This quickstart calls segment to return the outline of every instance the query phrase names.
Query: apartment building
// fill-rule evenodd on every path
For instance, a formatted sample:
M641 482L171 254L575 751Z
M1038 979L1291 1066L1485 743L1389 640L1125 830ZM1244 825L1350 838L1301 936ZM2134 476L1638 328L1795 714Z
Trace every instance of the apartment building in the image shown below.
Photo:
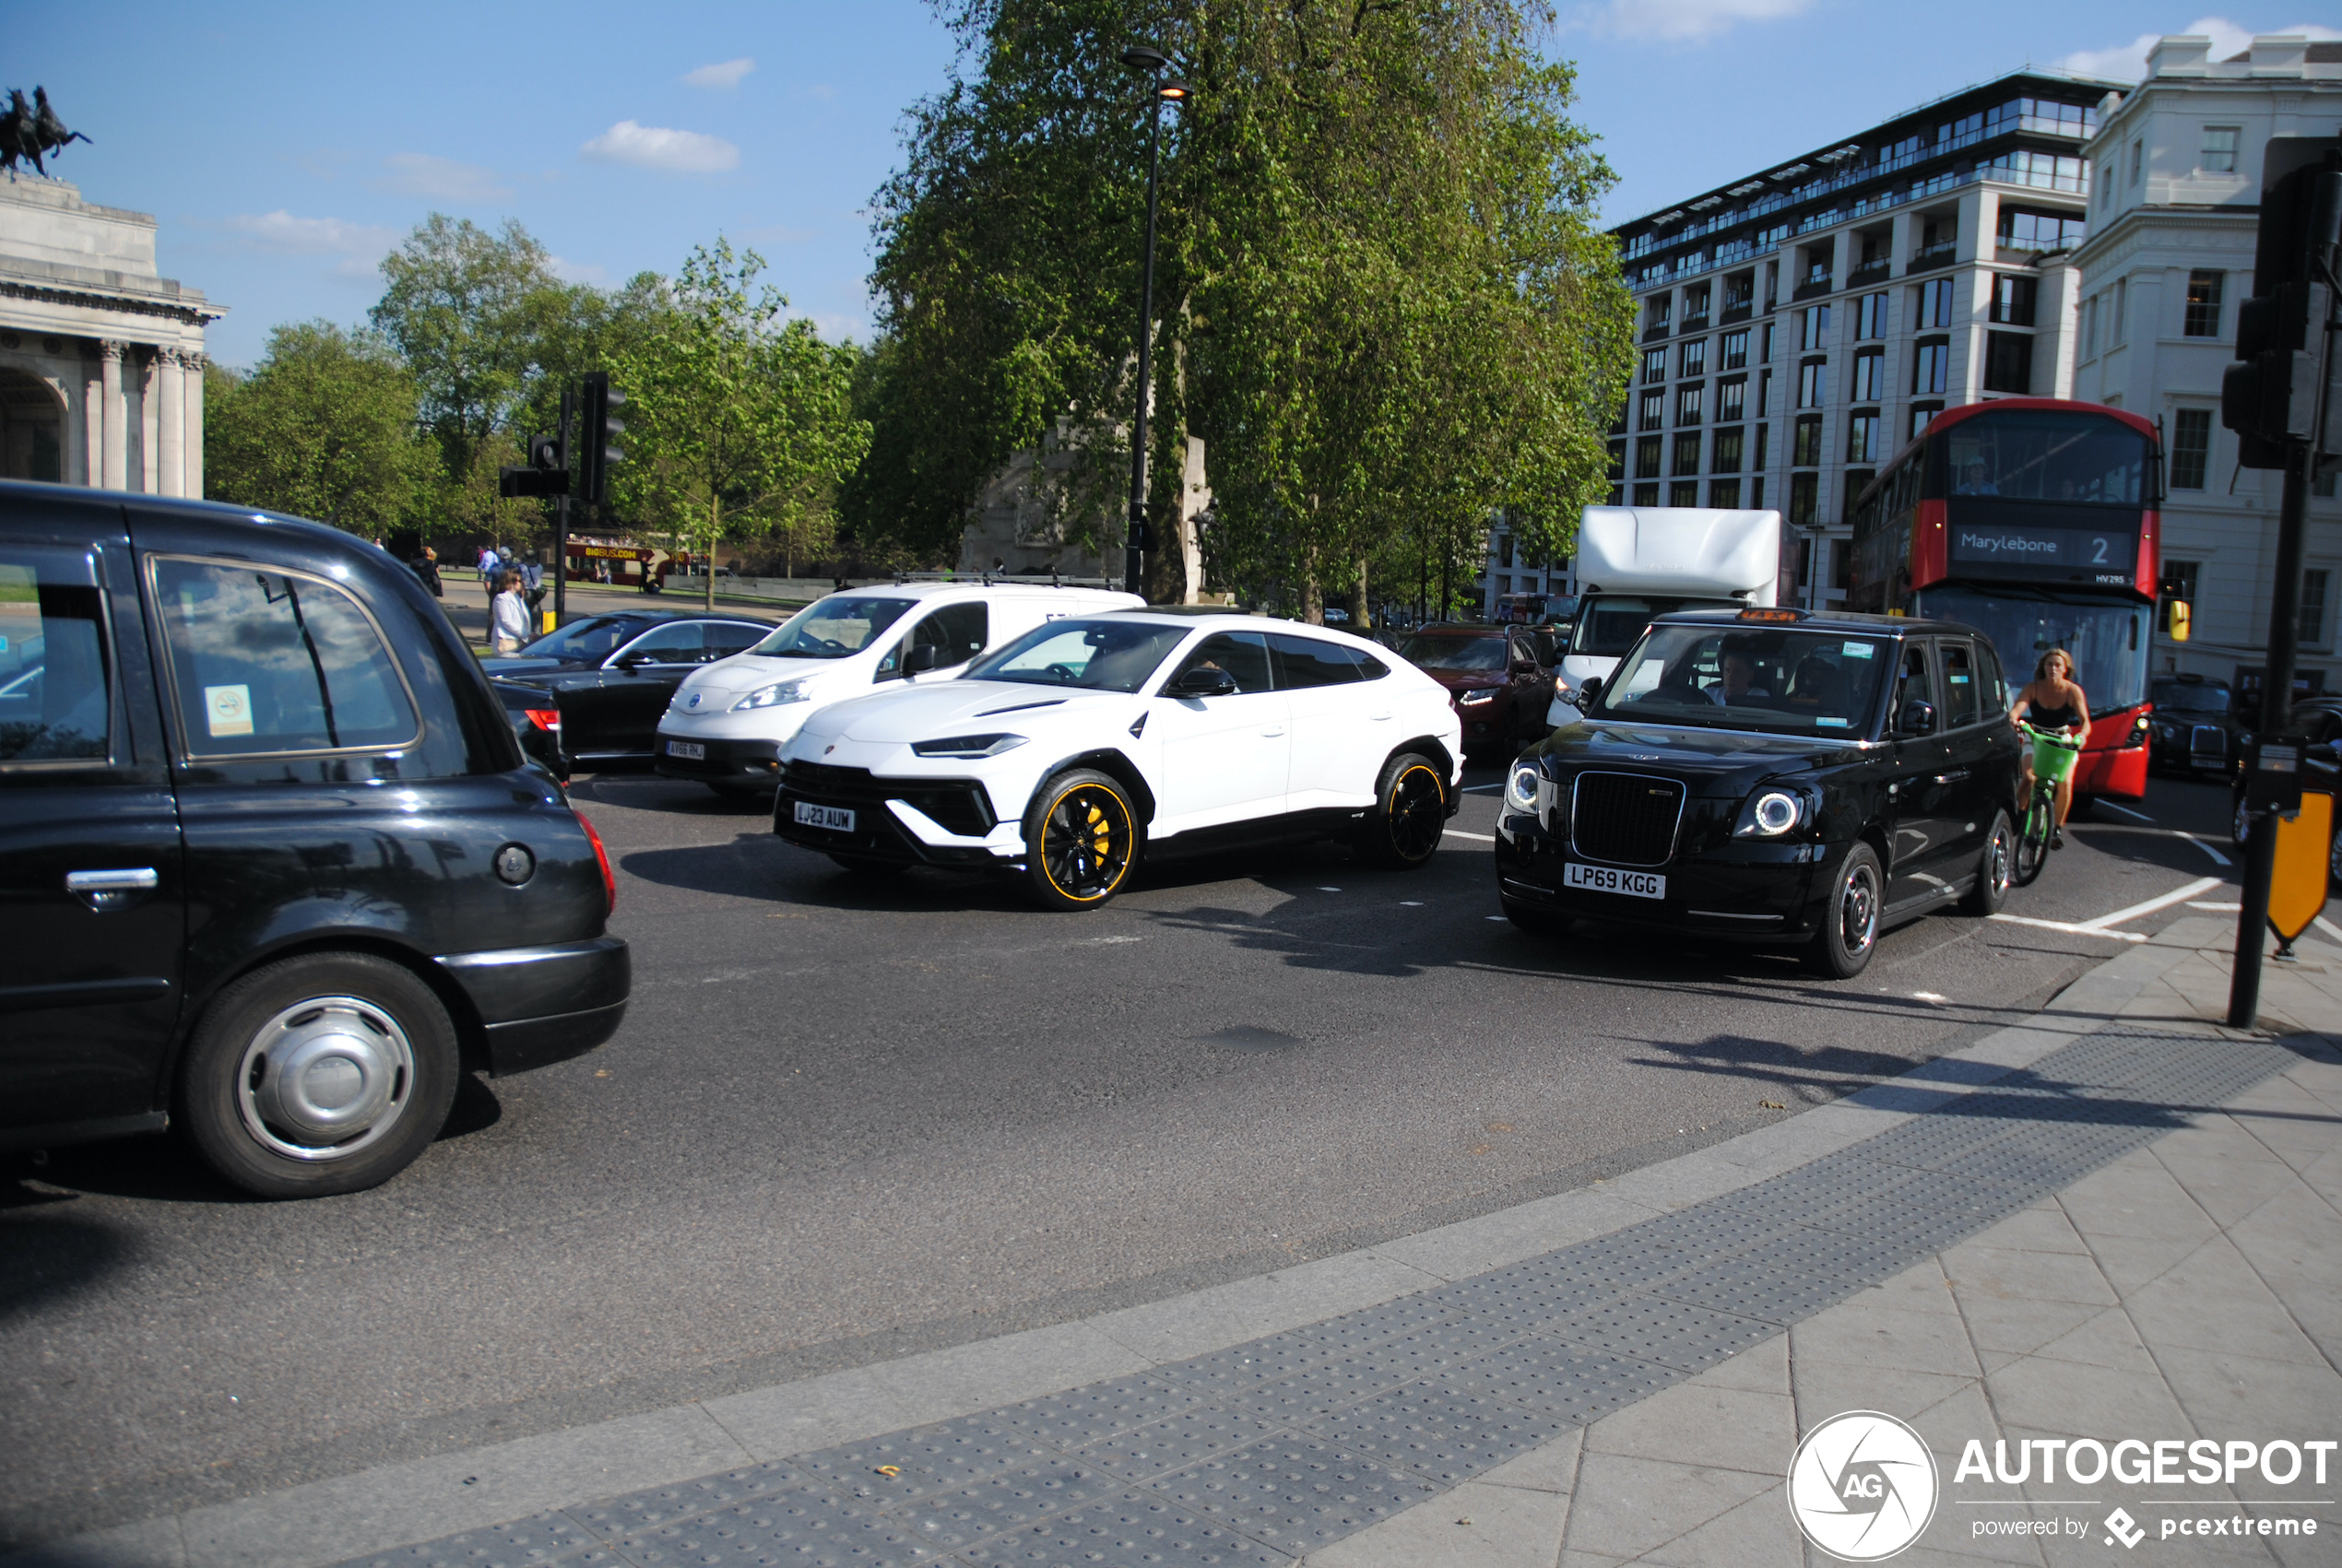
M2281 475L2238 468L2236 438L2218 423L2221 375L2233 358L2239 303L2252 292L2264 146L2274 136L2333 136L2342 132L2342 43L2314 43L2297 36L2255 37L2247 52L2216 61L2204 36L2170 36L2151 50L2146 79L2106 110L2085 152L2093 169L2088 236L2073 256L2082 280L2073 395L2138 411L2162 424L2167 455L2161 548L2166 588L2194 605L2190 640L2175 643L2159 630L2153 666L2254 684L2265 658ZM2301 674L2321 690L2337 686L2337 619L2342 619L2342 506L2331 476L2312 488L2299 631Z
M1634 383L1611 440L1612 501L1627 505L1780 508L1797 544L1800 601L1814 607L1842 601L1851 542L1851 504L1878 467L1944 407L2005 395L2071 396L2077 283L2073 259L2088 224L2087 145L2099 132L2100 102L2122 84L2029 68L1960 92L1615 230L1638 304L1640 347Z

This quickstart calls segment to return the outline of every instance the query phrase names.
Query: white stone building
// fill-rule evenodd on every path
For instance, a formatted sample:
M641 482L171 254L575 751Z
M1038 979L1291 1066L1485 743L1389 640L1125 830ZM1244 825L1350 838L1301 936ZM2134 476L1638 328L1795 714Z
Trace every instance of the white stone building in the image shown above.
M2342 45L2277 36L2255 38L2247 53L2216 62L2205 36L2164 37L2149 55L2147 75L2135 91L2107 101L2088 152L2093 166L2089 237L2074 257L2081 277L2074 396L2132 409L2163 425L2167 492L2162 516L2163 580L2194 602L2192 637L2182 643L2158 633L2153 666L2246 682L2265 666L2281 482L2277 472L2238 468L2236 438L2219 426L2221 376L2233 359L2239 303L2252 292L2264 146L2272 136L2333 136L2342 132ZM2337 607L2342 606L2342 509L2331 477L2315 487L2308 513L2299 670L2316 686L2337 686Z
M71 183L29 176L0 178L0 476L167 495L201 496L205 327L225 312L196 291L158 276L154 217L86 204Z
M2076 248L2084 237L2088 173L2083 154L2111 82L2030 68L1949 96L1615 230L1638 307L1639 363L1611 445L1615 504L1773 508L1782 511L1799 556L1800 601L1813 607L1842 601L1851 551L1851 505L1864 484L1937 411L2001 395L2073 396Z

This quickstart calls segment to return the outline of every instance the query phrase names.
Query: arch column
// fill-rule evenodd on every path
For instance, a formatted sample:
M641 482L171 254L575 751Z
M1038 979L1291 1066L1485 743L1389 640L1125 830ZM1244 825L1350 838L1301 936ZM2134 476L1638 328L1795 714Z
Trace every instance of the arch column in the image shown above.
M159 392L160 464L156 492L166 497L184 496L183 369L177 350L165 347L157 349L152 376Z
M91 423L101 431L101 485L117 490L127 489L128 429L123 374L124 360L132 347L124 341L103 340L100 343L101 407Z

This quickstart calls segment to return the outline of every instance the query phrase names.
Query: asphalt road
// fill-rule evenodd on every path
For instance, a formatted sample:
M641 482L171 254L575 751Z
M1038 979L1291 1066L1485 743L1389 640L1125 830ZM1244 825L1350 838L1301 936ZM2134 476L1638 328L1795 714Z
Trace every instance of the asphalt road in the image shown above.
M602 775L574 787L621 868L616 929L635 945L636 1000L620 1037L586 1059L466 1090L445 1135L410 1172L378 1192L297 1205L248 1202L212 1183L166 1138L78 1149L0 1167L0 1545L1005 1331L1194 1289L1594 1181L1848 1092L2032 1011L2121 941L2081 926L2213 877L2230 878L2222 785L2159 780L2135 817L2102 807L1999 921L1937 915L1891 934L1859 981L1826 984L1772 954L1592 933L1539 941L1500 919L1487 860L1494 771L1483 769L1443 853L1418 874L1373 872L1335 848L1177 867L1087 915L1035 913L1007 885L926 872L857 878L770 836L764 814L653 776ZM2107 928L2137 933L2237 895L2219 886Z

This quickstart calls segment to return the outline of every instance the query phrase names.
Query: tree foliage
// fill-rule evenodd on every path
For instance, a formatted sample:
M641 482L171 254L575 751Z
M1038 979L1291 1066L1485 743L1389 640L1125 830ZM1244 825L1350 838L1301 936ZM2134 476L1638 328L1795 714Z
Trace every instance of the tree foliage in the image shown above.
M879 195L877 275L886 326L873 454L904 465L855 492L870 525L940 539L999 464L1062 417L1104 433L1130 419L1147 153L1144 97L1117 56L1134 41L1162 45L1196 90L1163 144L1150 502L1159 531L1176 514L1179 457L1191 432L1207 440L1215 513L1210 549L1219 574L1255 586L1281 581L1314 619L1324 588L1350 591L1372 558L1413 536L1425 553L1463 554L1498 507L1535 549L1567 548L1577 510L1603 489L1606 430L1630 366L1631 304L1592 210L1612 175L1569 115L1573 71L1534 54L1542 11L1502 0L1164 0L1136 7L1103 0L964 0L946 13L964 47L953 83L913 112L905 167ZM1111 460L1111 438L1085 449Z
M756 280L765 263L753 250L739 255L721 238L714 249L695 248L638 345L617 360L612 382L626 394L627 462L614 472L621 509L663 527L706 561L725 536L779 532L796 544L828 517L835 485L863 457L869 428L851 411L858 355L852 347L825 345L807 320L785 320L786 298ZM704 583L712 606L713 572Z
M266 357L249 376L239 378L220 371L207 375L204 466L207 494L216 499L314 518L377 541L409 514L437 472L436 452L418 439L419 391L405 364L388 344L373 335L313 322L278 326L270 334Z

